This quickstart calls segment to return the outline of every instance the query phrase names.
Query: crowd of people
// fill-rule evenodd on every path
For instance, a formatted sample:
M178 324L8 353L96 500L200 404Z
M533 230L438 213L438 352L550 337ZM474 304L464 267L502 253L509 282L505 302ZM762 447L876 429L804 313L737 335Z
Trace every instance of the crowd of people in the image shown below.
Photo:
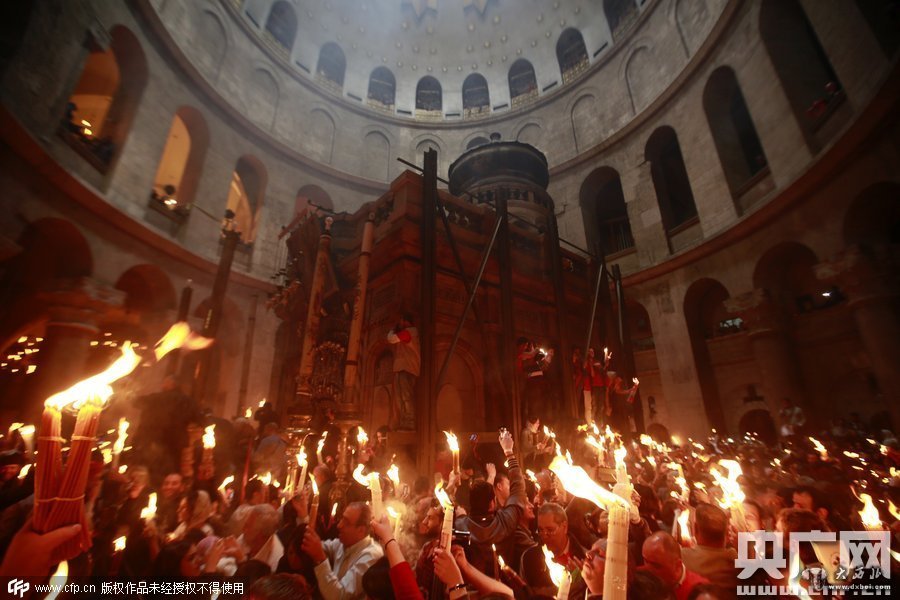
M825 431L799 431L797 410L783 412L789 424L778 444L765 444L751 434L733 440L714 433L707 439L676 442L633 435L621 436L592 427L553 432L533 417L515 439L505 430L495 439L464 443L458 464L445 449L436 455L434 474L400 470L400 478L387 476L394 459L386 426L370 439L351 430L347 459L355 477L337 479L339 431L325 414L306 441L312 483L301 482L286 493L289 442L271 405L231 421L194 410L170 379L160 392L138 402L143 411L130 448L115 465L96 450L85 500L92 544L74 556L59 556L55 549L81 531L78 524L41 534L31 528L34 486L33 454L16 428L5 436L0 487L2 574L45 581L65 557L71 581L224 583L252 598L316 597L331 600L369 598L558 597L547 556L570 572L569 600L602 595L609 524L607 510L573 494L549 467L553 457L566 452L600 485L613 483L612 448L622 447L640 519L632 519L628 533L627 597L637 599L733 599L742 584L816 585L810 577L798 577L786 566L742 578L737 564L740 531L799 532L873 529L860 515L864 493L873 498L880 528L890 532L895 545L900 538L900 481L898 440L889 429L874 431L841 420ZM741 466L741 521L736 521L735 507L725 504L715 465L732 458ZM375 516L366 474L378 472L385 506L400 517ZM812 544L802 543L799 555L806 575L823 566L823 557ZM437 496L446 492L455 508L451 543L441 542L445 510ZM214 465L204 464L201 434L211 424L217 425ZM886 584L888 572L855 575L855 584ZM605 458L588 439L598 431L609 446ZM145 515L152 494L156 495L156 513ZM155 587L131 595L153 597Z

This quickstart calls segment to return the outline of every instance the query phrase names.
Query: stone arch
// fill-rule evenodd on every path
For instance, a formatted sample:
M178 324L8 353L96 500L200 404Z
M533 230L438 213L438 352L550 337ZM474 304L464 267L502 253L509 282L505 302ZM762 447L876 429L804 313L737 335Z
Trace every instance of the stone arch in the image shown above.
M322 80L329 82L335 86L337 90L342 90L346 71L346 58L344 53L340 46L333 42L328 42L322 46L319 55L316 70L317 76Z
M175 207L188 207L193 201L201 175L206 153L209 143L209 131L205 119L200 111L190 106L180 106L174 116L167 141L162 153L154 180L153 188L154 198L169 198L177 203ZM166 190L167 185L175 188L175 193L169 194Z
M672 6L672 16L686 54L688 58L703 37L696 35L705 31L710 15L707 5L706 0L675 0Z
M84 63L81 75L68 101L65 114L66 127L64 137L74 147L98 170L105 173L119 154L128 134L149 77L149 72L146 57L139 41L132 31L122 25L116 25L109 31L109 47L104 50L92 38L91 49Z
M327 163L331 163L333 155L333 149L336 126L334 118L328 111L321 107L317 107L310 111L310 116L308 128L307 144L311 147L313 155L322 162Z
M294 9L289 2L283 0L279 0L273 4L266 21L264 29L264 33L269 40L273 42L275 46L283 51L282 54L289 57L295 41L297 30L297 17Z
M651 436L656 442L667 444L671 444L671 436L668 429L663 425L659 423L651 423L646 427L647 434Z
M214 82L218 80L220 70L227 52L229 44L227 29L222 19L211 7L205 6L200 12L199 16L194 20L193 27L194 34L193 43L184 46L186 52L190 54L201 73Z
M807 245L789 240L770 248L759 258L753 272L753 287L767 290L772 298L780 307L785 315L793 315L811 310L821 293L828 287L815 276L814 267L819 261L814 252Z
M648 138L645 148L645 159L651 163L651 174L665 230L670 233L697 218L697 211L690 180L687 173L677 135L671 126L660 126Z
M767 167L767 160L750 113L745 101L735 74L731 66L721 66L712 72L704 88L703 103L707 119L725 176L733 197L737 198L745 189L746 184Z
M490 112L490 98L489 94L488 83L484 76L478 73L472 73L464 80L462 88L463 108L465 117L477 114L482 114Z
M590 63L589 55L585 45L584 39L580 31L573 27L569 27L561 33L556 45L556 55L562 77L563 84L572 80L587 69Z
M654 349L655 345L652 323L649 314L643 304L633 299L626 299L627 323L632 344L633 349L639 351Z
M854 198L844 217L843 224L843 236L845 243L869 247L882 244L895 245L900 244L900 183L892 182L880 182L866 188Z
M234 219L237 230L241 232L244 243L251 244L255 238L264 201L268 175L264 165L259 159L251 155L243 155L238 160L234 169L225 208L235 213Z
M639 15L638 8L635 0L603 0L603 9L613 40L617 42L637 19Z
M367 99L377 107L388 111L393 112L395 104L396 92L396 80L394 75L388 67L380 66L373 70L370 75L367 95Z
M439 429L462 431L479 431L485 426L486 406L485 408L483 361L477 358L469 344L461 341L457 344L448 366L447 375L438 392L438 397L436 418ZM449 340L438 338L435 346L436 364L442 364L449 346Z
M168 275L158 265L146 264L140 264L132 267L122 273L115 284L115 288L126 292L125 309L130 312L143 313L160 313L175 309L177 301L176 291Z
M801 4L796 0L762 0L759 16L759 29L761 38L797 121L811 149L816 153L822 144L813 137L843 97L841 84Z
M301 212L301 202L304 207L311 203L320 208L330 211L334 211L334 204L329 194L324 189L317 185L313 184L308 184L301 187L297 193L296 205L298 209L296 212Z
M660 86L660 78L657 69L659 65L654 61L652 52L649 45L639 45L631 50L625 61L625 79L633 114L636 115L651 103Z
M685 293L683 305L684 316L686 321L703 403L710 425L720 431L727 431L722 403L708 346L707 340L715 334L717 325L727 313L723 302L730 296L727 290L718 280L703 278L692 283Z
M370 131L364 136L361 171L362 175L369 178L381 181L388 181L390 173L390 141L386 135L380 131Z
M594 170L586 177L580 189L579 198L588 246L594 254L608 256L634 247L626 203L619 173L611 167L605 166Z
M534 121L523 124L518 130L515 139L520 142L529 144L539 148L542 140L543 129L541 125Z
M435 78L431 76L424 76L418 82L416 87L415 104L416 111L423 111L429 113L441 113L443 109L442 106L442 88L440 82Z
M597 109L597 99L592 93L581 95L573 104L570 111L570 117L576 152L582 152L598 142L599 125L597 121L600 115Z
M490 143L490 141L487 137L480 135L475 135L465 143L465 150L470 150L477 147Z
M280 91L278 81L273 73L269 69L262 67L257 67L251 73L249 90L247 100L246 115L255 123L263 129L271 130L274 125L279 103Z
M511 107L515 107L532 98L536 98L539 94L536 77L535 70L531 62L523 58L519 58L510 67L508 74L508 79Z

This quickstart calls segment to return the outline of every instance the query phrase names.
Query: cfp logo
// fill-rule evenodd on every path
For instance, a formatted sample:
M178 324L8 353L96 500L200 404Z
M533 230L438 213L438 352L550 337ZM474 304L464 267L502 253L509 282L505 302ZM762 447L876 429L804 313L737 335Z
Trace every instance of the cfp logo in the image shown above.
M8 582L7 589L8 593L14 596L18 595L21 598L23 598L25 594L30 588L30 584L23 580L13 579Z

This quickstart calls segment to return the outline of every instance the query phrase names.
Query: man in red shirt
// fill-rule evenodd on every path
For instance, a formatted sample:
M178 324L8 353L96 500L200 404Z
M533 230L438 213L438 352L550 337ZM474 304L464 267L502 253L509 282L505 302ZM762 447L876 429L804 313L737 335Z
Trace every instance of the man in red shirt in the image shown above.
M420 348L418 331L413 325L412 316L405 312L401 317L399 323L387 334L387 341L393 345L394 355L393 367L394 377L394 396L391 407L391 424L398 430L415 430L415 388L420 369Z
M674 591L676 600L686 600L694 586L703 583L709 583L709 580L686 568L681 557L681 547L671 535L663 531L658 531L647 538L644 542L642 548L642 554L645 565L641 569L646 569L658 577Z

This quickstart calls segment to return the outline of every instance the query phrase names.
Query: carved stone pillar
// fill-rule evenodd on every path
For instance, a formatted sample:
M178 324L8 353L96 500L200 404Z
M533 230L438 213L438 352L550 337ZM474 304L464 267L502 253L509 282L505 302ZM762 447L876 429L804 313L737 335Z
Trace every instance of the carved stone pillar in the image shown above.
M900 323L895 309L898 297L897 268L888 248L882 246L869 251L854 245L847 248L836 256L815 266L815 273L820 280L836 285L846 297L861 339L884 397L885 407L890 410L895 424L900 423L900 369L897 364L900 359Z
M98 321L111 308L123 305L125 293L102 285L90 278L79 278L72 280L60 280L54 289L40 294L38 300L46 303L48 320L35 375L28 394L29 410L40 405L47 396L64 389L88 375L84 370L91 341L99 336Z
M788 398L807 410L807 415L811 416L806 393L802 382L799 365L786 329L786 325L780 308L765 289L755 289L750 292L726 300L725 305L728 311L736 314L741 317L748 332L754 357L762 377L761 385L765 393L765 401L773 419L777 419L783 399Z

